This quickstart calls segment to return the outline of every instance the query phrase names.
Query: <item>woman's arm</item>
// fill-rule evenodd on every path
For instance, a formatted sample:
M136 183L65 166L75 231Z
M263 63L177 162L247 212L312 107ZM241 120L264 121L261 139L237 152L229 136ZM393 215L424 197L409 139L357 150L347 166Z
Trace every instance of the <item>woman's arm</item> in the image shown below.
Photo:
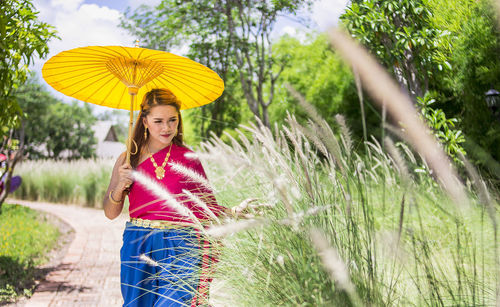
M126 153L122 153L117 160L114 166L110 182L107 191L103 200L103 207L105 215L108 219L113 219L120 215L123 208L124 199L126 194L125 191L132 183L131 170L132 172L131 166L125 162Z

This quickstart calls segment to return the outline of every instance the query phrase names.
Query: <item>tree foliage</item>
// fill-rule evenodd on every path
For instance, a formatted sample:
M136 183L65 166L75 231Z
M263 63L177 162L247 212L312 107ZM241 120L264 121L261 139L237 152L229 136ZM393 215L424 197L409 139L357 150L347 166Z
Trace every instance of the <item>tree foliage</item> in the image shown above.
M311 33L304 42L288 35L281 37L279 41L273 44L273 52L277 58L284 57L287 63L277 83L276 100L270 110L272 122L281 123L286 117L286 112L293 114L304 124L308 118L305 112L299 108L284 85L289 84L302 94L323 116L330 125L335 126L335 114L342 114L346 116L355 134L361 135L361 117L354 79L349 67L343 61L330 47L326 35ZM374 120L372 125L377 125L377 116L371 116Z
M7 157L0 167L0 178L6 188L0 191L0 213L2 204L9 194L9 188L13 172L16 165L21 159L23 155L24 135L25 127L21 126L17 135L13 129L21 123L22 112L13 94L14 90L26 80L29 65L37 53L41 59L48 54L48 41L55 36L55 32L51 26L38 20L37 14L30 0L0 0L0 110L0 131L1 143L0 152Z
M0 107L2 111L0 118L1 135L6 134L9 128L19 123L20 109L16 102L12 92L27 79L28 67L36 54L41 58L45 57L48 53L48 48L47 44L50 39L55 37L55 32L52 26L38 20L36 11L31 1L25 0L2 0L0 3Z
M496 161L500 161L500 124L489 111L485 102L485 93L492 88L500 89L500 34L494 11L489 1L460 0L455 2L456 9L452 12L443 8L444 2L440 1L431 2L436 16L433 20L433 26L443 28L449 28L451 33L448 45L443 47L450 60L452 68L451 73L444 76L442 94L446 102L441 105L447 113L462 118L461 127L465 133L467 139L478 145L491 154ZM478 157L474 153L476 146L467 146L477 163L487 166L487 162Z
M396 79L403 88L407 89L408 94L416 101L416 97L423 97L433 84L436 77L437 72L449 67L449 63L438 56L437 48L440 39L448 33L435 28L430 25L431 9L425 5L424 0L359 0L353 1L341 17L342 21L353 37L357 39L366 47L380 60L382 64L391 69Z
M15 94L21 108L25 115L24 124L26 130L25 141L25 151L30 159L49 158L53 159L64 158L68 159L89 158L93 157L95 154L94 146L96 143L93 130L91 128L95 121L89 105L85 103L82 108L78 103L67 104L59 101L50 94L34 79L30 79L27 83L19 87Z
M167 49L176 46L182 46L184 41L189 41L189 55L217 72L226 82L227 87L220 106L213 105L206 108L211 115L211 121L221 121L217 114L227 113L233 119L238 110L231 109L229 105L234 105L233 99L239 98L237 92L239 88L253 114L269 125L268 109L274 98L275 84L282 70L275 71L276 64L284 67L285 63L278 63L272 53L270 36L279 14L294 14L301 7L312 1L266 1L219 0L186 1L164 0L161 4L154 8L144 6L132 13L126 12L122 26L143 39L147 46L157 49Z
M492 87L500 87L500 38L491 2L486 0L460 0L451 2L446 0L406 0L402 1L358 0L352 2L341 19L346 28L388 68L422 111L439 139L443 142L449 153L461 152L461 144L470 140L492 154L494 159L500 160L500 152L497 145L500 140L500 127L486 107L484 93ZM433 101L432 105L423 102Z

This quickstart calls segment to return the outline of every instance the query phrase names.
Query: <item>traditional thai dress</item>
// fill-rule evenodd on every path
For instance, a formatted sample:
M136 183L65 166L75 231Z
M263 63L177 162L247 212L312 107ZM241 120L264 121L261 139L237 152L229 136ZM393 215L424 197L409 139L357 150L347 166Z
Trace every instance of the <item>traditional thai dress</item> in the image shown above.
M131 221L127 222L123 237L123 245L121 249L121 288L125 306L196 306L208 304L208 287L211 280L210 267L215 258L210 245L193 225L193 221L180 214L139 183L135 182L130 188L129 197L129 210ZM181 191L185 189L196 195L204 201L214 214L219 216L225 209L218 205L211 191L186 175L176 172L167 164L164 178L158 180L155 175L155 167L149 158L137 166L136 170L144 173L160 183L180 203L192 211L200 221L207 221L209 216L205 210L199 206ZM190 149L172 144L169 163L181 164L205 178L205 173L199 160L185 157L185 153L191 153ZM164 161L170 146L168 146L152 156L159 166Z

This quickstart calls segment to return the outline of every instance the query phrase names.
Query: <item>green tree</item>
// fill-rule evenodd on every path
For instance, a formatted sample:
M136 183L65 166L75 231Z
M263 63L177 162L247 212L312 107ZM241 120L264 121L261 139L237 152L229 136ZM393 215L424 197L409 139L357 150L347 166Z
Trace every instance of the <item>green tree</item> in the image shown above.
M25 115L24 126L26 128L25 145L25 151L30 159L47 158L55 159L62 158L72 159L85 158L92 158L95 154L94 144L96 144L93 131L91 128L96 120L92 114L90 106L85 103L82 108L78 103L67 104L58 100L45 90L43 86L38 83L36 79L31 78L15 92L16 97L22 110Z
M500 161L500 125L487 108L485 101L485 92L492 88L500 89L500 36L494 11L491 2L486 0L464 0L454 1L452 8L445 9L448 1L437 0L428 2L434 13L432 18L433 26L451 32L447 37L446 44L440 46L443 56L448 58L452 68L450 72L443 77L442 100L441 106L447 113L461 118L461 126L467 138L466 147L478 164L488 168L490 163L476 155L476 144L483 148L478 151L487 151L496 161ZM491 173L498 178L498 174Z
M125 13L126 18L122 19L121 26L140 38L143 45L150 48L167 51L174 47L180 47L184 41L190 41L188 57L203 64L217 72L225 82L225 92L214 103L189 111L189 120L193 122L195 133L205 139L212 132L219 136L225 128L236 128L240 121L240 105L233 102L235 94L234 86L238 86L230 76L234 73L234 67L230 55L229 38L219 35L214 39L213 33L223 33L224 22L221 15L215 15L210 18L206 18L206 12L211 10L211 1L186 1L182 2L176 1L164 1L156 7L141 6L133 12L128 9Z
M37 54L41 59L48 54L48 41L55 36L55 32L51 26L38 20L37 14L30 0L0 0L0 110L0 131L1 143L0 152L4 153L7 157L0 167L0 178L4 183L4 187L9 187L14 168L23 155L24 135L24 129L21 124L20 134L16 135L14 131L15 127L19 126L22 112L13 95L13 91L26 80L29 65ZM9 192L9 188L4 188L0 193L0 209Z
M334 126L334 116L340 113L358 121L360 117L359 106L354 79L349 67L342 60L331 48L325 35L310 33L303 44L296 38L285 35L271 46L276 57L283 57L287 63L276 86L277 90L271 113L272 122L282 122L288 112L295 115L303 123L308 117L294 101L284 84L289 84L302 94L323 116L327 122ZM361 126L356 124L352 126L356 129Z
M402 1L354 0L340 19L353 36L369 49L391 72L420 108L425 105L424 115L428 120L436 135L444 144L446 148L453 148L448 153L461 152L461 144L470 140L490 153L496 161L500 159L500 151L497 145L500 140L500 127L486 107L484 93L492 87L500 87L500 38L491 2L487 0L459 0L451 2L446 0L406 0ZM434 101L430 107L421 101Z
M406 90L416 103L416 97L423 97L435 84L436 76L439 72L450 68L449 62L439 56L438 48L439 42L447 33L431 26L430 21L432 13L424 0L359 0L351 2L346 11L340 18L343 24L353 37L357 39L377 57L383 65L390 69L401 87Z
M0 3L0 107L2 110L0 117L0 124L3 136L9 128L19 123L20 109L11 92L26 80L28 71L28 67L33 60L36 54L41 58L45 57L48 53L48 49L47 42L56 36L52 26L38 20L36 11L31 1L24 0L2 0Z
M311 3L313 1L252 1L232 0L218 1L214 0L194 1L186 1L164 0L160 5L154 8L142 7L132 14L126 12L123 26L143 39L147 46L160 49L178 46L184 41L190 41L189 47L191 56L217 71L230 87L226 89L226 95L222 99L236 98L235 89L240 88L247 103L253 114L262 120L264 124L269 125L268 108L274 98L276 81L282 71L273 69L278 65L284 68L285 63L278 63L272 53L270 36L277 18L281 14L295 14L299 8ZM226 112L214 106L209 112L214 113ZM232 87L235 82L228 80L234 77L238 78L238 87Z

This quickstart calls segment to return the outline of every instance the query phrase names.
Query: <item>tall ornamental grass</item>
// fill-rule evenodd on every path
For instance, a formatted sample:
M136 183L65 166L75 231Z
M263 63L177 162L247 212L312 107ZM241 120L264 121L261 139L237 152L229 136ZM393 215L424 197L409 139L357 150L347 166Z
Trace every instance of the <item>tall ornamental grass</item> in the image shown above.
M110 179L114 161L107 159L97 159L93 160L61 161L44 160L24 161L16 167L16 173L22 177L22 183L18 190L16 190L13 196L21 199L61 203L74 204L90 207L101 208L103 199Z
M486 206L472 189L467 191L466 207L460 207L436 183L425 163L414 155L404 143L388 140L382 145L374 139L367 143L368 152L360 156L353 147L349 132L342 119L338 116L340 134L336 134L325 125L312 122L303 127L291 115L274 136L268 128L260 126L244 127L253 135L249 139L241 132L239 140L228 145L216 138L204 145L204 152L200 156L206 160L220 203L233 204L247 198L257 198L260 203L271 205L256 208L254 223L245 222L252 228L242 231L241 222L215 227L208 232L217 237L224 237L223 254L217 268L221 296L218 302L238 306L355 306L359 305L388 306L493 306L497 300L498 262L496 231ZM495 220L500 216L495 208Z
M453 166L415 111L410 101L368 54L340 32L331 31L331 40L358 73L364 86L402 128L391 127L382 143L373 138L364 142L362 154L355 146L343 117L337 116L337 126L332 129L305 100L300 102L311 117L306 125L299 124L290 114L285 125L271 130L260 124L242 128L238 137L227 144L217 137L203 144L200 156L207 163L219 202L230 206L243 200L256 198L259 205L253 211L254 219L214 226L206 232L211 236L223 239L224 247L217 273L218 280L214 305L250 306L494 306L500 304L500 265L497 222L499 218L498 205L485 183L463 156L469 177L459 179Z

